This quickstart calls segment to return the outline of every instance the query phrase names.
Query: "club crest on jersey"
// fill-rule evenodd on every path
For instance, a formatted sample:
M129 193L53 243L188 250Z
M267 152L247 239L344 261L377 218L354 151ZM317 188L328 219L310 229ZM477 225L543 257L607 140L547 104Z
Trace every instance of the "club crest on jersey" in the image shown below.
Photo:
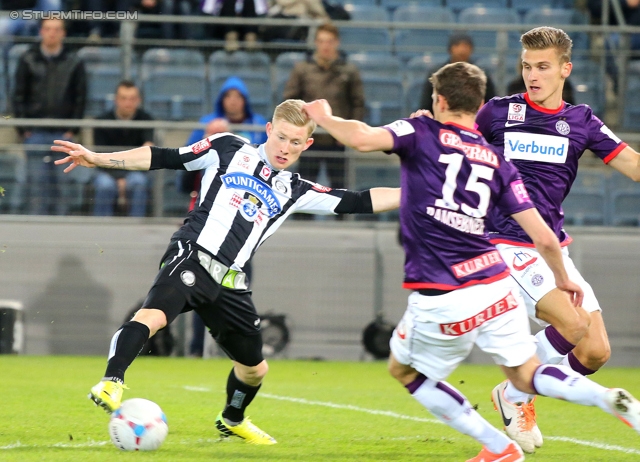
M246 220L251 222L255 221L259 214L259 208L257 204L258 200L253 196L249 196L249 198L242 201L239 207L240 213Z
M282 207L274 192L271 187L259 179L245 173L239 172L231 172L221 176L224 186L231 189L238 189L252 194L258 198L266 208L270 218L281 212Z
M191 145L190 148L193 153L193 154L197 155L205 151L208 151L211 147L211 143L208 138L205 138Z
M570 132L570 127L568 123L564 120L560 120L556 123L555 127L558 132L563 135L568 135Z
M526 115L526 104L516 103L509 103L509 106L507 118L508 121L524 122Z

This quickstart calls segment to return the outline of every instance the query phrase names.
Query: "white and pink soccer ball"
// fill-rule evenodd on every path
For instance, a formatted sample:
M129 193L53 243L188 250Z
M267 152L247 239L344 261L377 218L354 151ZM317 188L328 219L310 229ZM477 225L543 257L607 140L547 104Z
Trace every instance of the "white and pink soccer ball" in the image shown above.
M155 402L140 398L135 398L124 401L119 409L112 413L109 423L109 433L113 444L121 450L130 451L148 451L158 449L165 439L168 433L167 419L160 407Z

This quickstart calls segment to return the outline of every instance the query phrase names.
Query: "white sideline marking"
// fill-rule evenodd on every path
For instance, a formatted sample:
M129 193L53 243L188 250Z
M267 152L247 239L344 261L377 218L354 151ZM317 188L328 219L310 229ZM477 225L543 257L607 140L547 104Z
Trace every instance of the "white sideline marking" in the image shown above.
M383 411L363 408L351 405L343 405L330 402L312 401L301 398L297 398L275 395L267 393L260 393L259 396L270 399L293 402L295 403L356 411L376 415L380 415L392 417L400 419L421 422L442 424L437 420L404 415L389 411ZM611 445L582 440L567 437L545 436L544 438L548 440L566 442L609 451L614 451L640 455L640 450L615 445ZM204 387L184 386L183 388L190 391L203 392L211 392L210 388Z
M4 450L20 448L70 448L72 449L79 448L96 447L103 446L109 443L108 441L90 441L86 443L79 443L75 444L71 443L57 443L46 445L48 444L22 444L19 440L18 442L8 445L4 446L0 446L0 450Z
M586 446L605 450L621 452L631 454L636 454L640 455L640 450L613 445L604 444L598 443L566 437L545 436L544 438L548 440L567 442Z

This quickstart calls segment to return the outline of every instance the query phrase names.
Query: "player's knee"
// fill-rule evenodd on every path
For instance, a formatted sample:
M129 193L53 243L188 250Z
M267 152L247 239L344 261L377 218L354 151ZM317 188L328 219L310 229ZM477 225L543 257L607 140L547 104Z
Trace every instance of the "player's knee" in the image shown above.
M260 384L268 372L269 368L266 360L264 360L255 366L246 366L236 362L235 365L235 372L238 379L247 384L251 386L256 386Z
M606 342L592 345L583 352L585 359L580 358L580 361L583 362L586 367L592 370L597 370L604 366L610 358L611 354L611 349L609 344Z
M590 324L590 316L582 308L576 309L576 316L562 326L556 328L567 341L575 345L579 343L582 338L587 334Z
M140 323L145 325L149 328L151 337L159 330L163 328L167 325L167 319L165 313L162 311L157 309L153 309L141 308L135 315L132 320Z

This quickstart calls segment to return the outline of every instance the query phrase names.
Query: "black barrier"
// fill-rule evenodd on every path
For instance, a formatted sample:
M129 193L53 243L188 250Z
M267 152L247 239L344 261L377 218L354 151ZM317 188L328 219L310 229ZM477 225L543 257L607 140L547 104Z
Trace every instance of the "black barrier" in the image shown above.
M0 302L0 354L17 354L22 352L23 342L24 338L23 331L23 314L21 304L16 302L6 303Z

